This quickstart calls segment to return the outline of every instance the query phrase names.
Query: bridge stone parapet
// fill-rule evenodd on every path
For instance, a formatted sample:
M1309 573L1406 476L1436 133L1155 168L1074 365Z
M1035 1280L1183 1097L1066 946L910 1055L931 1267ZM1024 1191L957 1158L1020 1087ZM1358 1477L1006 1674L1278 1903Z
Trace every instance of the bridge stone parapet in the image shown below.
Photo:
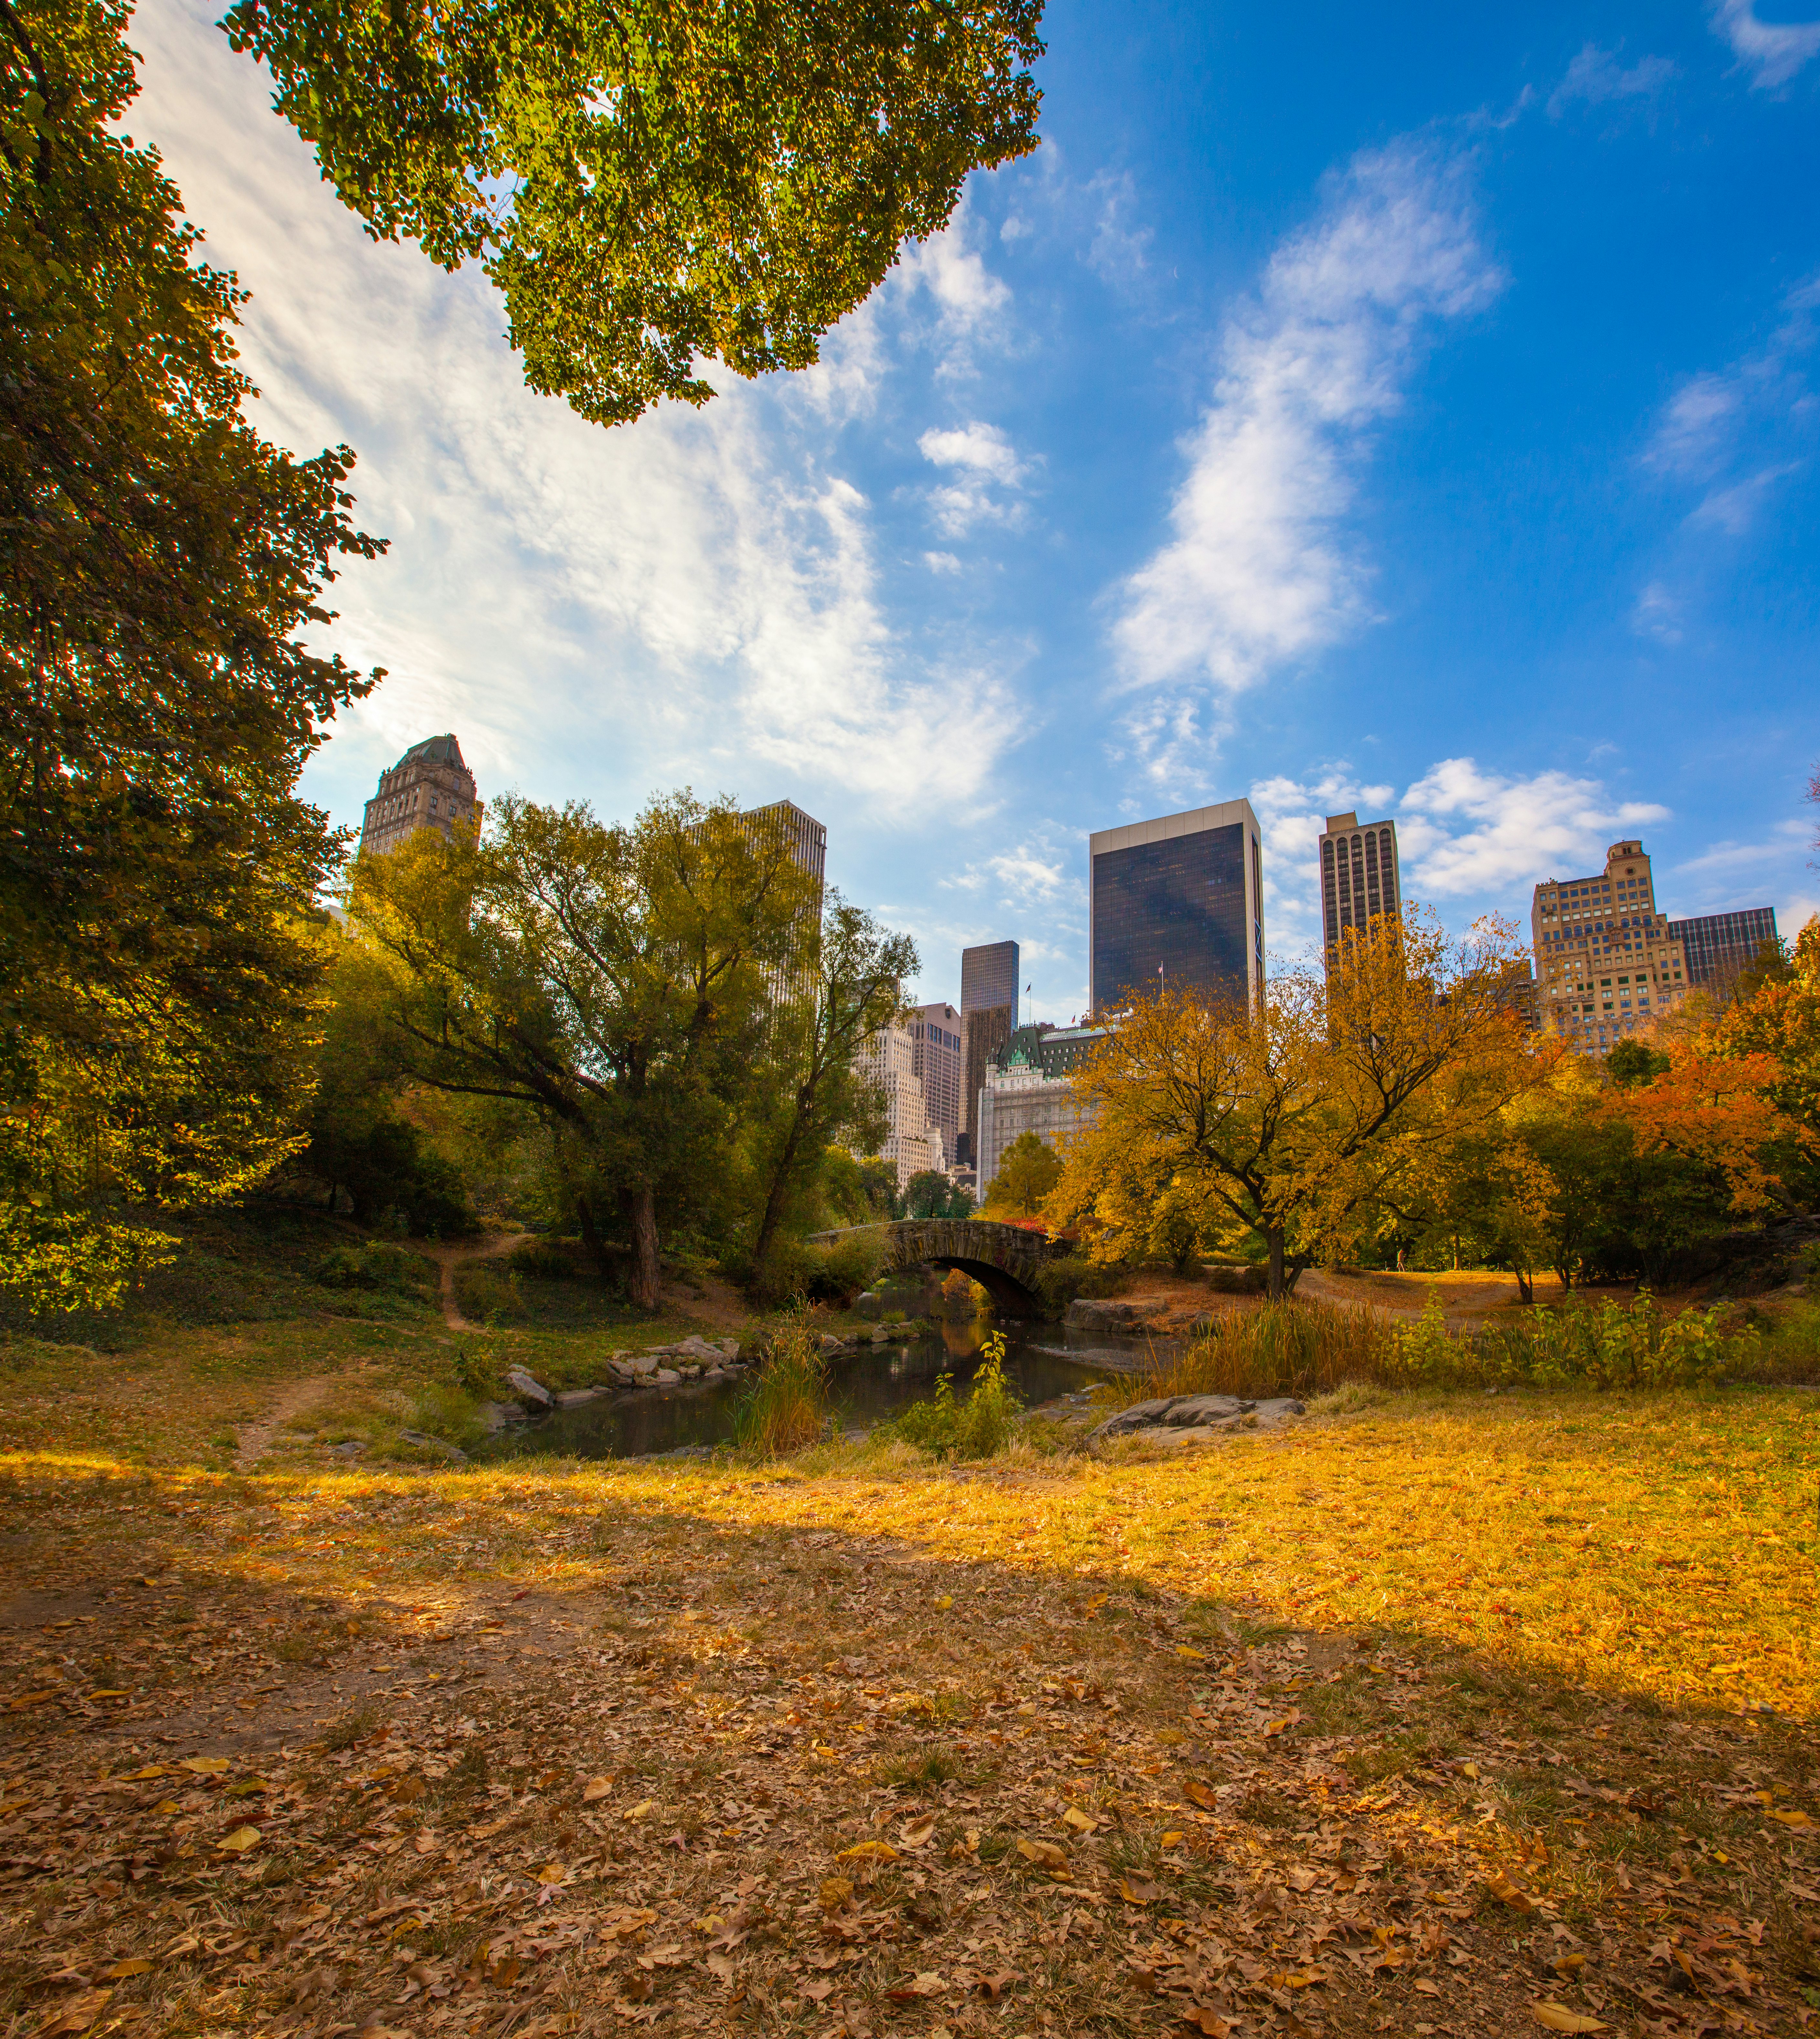
M1003 1314L1022 1316L1040 1313L1039 1277L1045 1266L1068 1251L1066 1244L1050 1243L1041 1233L990 1220L930 1218L846 1228L813 1236L818 1244L870 1235L881 1240L886 1269L908 1269L925 1265L959 1269L986 1289Z

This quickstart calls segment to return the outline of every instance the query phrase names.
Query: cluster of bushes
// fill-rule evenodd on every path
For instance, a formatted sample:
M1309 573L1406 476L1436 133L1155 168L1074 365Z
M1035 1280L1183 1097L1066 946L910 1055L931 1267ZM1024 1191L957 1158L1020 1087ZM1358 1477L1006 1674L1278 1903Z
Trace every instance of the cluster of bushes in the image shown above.
M1811 1376L1816 1357L1811 1343L1771 1353L1757 1323L1746 1320L1727 1329L1720 1309L1667 1313L1647 1290L1624 1307L1609 1298L1526 1312L1521 1322L1473 1332L1450 1332L1439 1295L1431 1294L1419 1321L1400 1323L1370 1309L1287 1300L1223 1316L1209 1334L1160 1364L1132 1386L1132 1396L1215 1392L1256 1399L1291 1395L1305 1399L1355 1382L1390 1386L1656 1388Z
M775 1240L762 1267L722 1263L728 1274L744 1285L751 1300L761 1308L775 1308L798 1300L845 1309L870 1285L879 1267L882 1251L875 1239L860 1234L824 1244L783 1238Z
M419 1292L430 1270L423 1257L389 1241L374 1241L362 1246L345 1246L330 1250L317 1265L316 1278L321 1285L332 1288Z
M1126 1278L1126 1270L1116 1266L1099 1265L1082 1254L1071 1254L1047 1263L1037 1279L1036 1287L1046 1316L1058 1317L1064 1313L1069 1303L1078 1297L1104 1298L1116 1294Z

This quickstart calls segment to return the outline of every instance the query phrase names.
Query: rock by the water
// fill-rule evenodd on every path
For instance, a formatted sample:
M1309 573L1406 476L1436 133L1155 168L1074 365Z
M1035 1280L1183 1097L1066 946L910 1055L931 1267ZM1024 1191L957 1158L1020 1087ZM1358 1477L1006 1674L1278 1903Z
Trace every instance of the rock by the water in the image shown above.
M1155 1304L1143 1302L1078 1297L1069 1304L1064 1322L1070 1327L1102 1331L1136 1331L1141 1328L1154 1310Z
M606 1391L602 1388L590 1386L584 1388L557 1392L553 1399L557 1407L567 1409L586 1406L602 1395Z
M550 1392L521 1367L514 1366L506 1370L506 1382L521 1405L540 1411L548 1411L553 1405L553 1398Z
M454 1464L465 1464L468 1463L468 1454L449 1441L412 1430L402 1430L399 1434L404 1441L439 1452Z
M679 1385L682 1376L676 1369L659 1367L651 1379L651 1384L660 1388Z
M1136 1403L1107 1418L1090 1433L1090 1441L1136 1433L1166 1441L1178 1441L1195 1432L1223 1432L1244 1429L1276 1427L1288 1418L1306 1414L1304 1406L1293 1398L1275 1398L1258 1401L1211 1394L1153 1399Z

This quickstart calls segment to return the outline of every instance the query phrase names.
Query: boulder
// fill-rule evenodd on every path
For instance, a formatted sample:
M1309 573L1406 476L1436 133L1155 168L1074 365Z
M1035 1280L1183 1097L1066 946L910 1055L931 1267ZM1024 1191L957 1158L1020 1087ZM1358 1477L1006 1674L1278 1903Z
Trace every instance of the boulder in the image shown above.
M521 1404L528 1408L540 1411L548 1411L553 1405L553 1398L550 1392L521 1367L514 1366L506 1370L506 1381Z
M583 1407L600 1398L605 1392L603 1388L591 1386L579 1389L558 1392L553 1398L558 1408L567 1409Z
M656 1372L658 1363L656 1356L649 1353L639 1354L628 1354L619 1358L618 1363L621 1369L635 1380L648 1378Z
M1141 1329L1156 1305L1146 1302L1078 1297L1069 1304L1064 1322L1070 1327L1101 1331L1133 1331Z
M650 1378L650 1384L660 1388L673 1387L680 1384L682 1376L676 1369L659 1367Z
M438 1452L454 1464L465 1464L468 1463L468 1454L450 1441L412 1430L402 1430L399 1434L404 1441Z
M1257 1401L1209 1394L1154 1399L1136 1403L1107 1418L1091 1433L1090 1441L1139 1433L1174 1442L1193 1432L1275 1427L1291 1418L1305 1414L1304 1405L1290 1397Z

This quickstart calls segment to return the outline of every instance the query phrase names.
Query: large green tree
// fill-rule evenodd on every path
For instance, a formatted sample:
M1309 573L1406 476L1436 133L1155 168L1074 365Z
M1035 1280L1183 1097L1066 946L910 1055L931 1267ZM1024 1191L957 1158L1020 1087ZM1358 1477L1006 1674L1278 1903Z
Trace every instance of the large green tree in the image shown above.
M791 1205L808 1192L838 1131L865 1147L884 1137L879 1103L857 1064L863 1042L897 1015L904 981L919 967L912 938L882 928L874 917L831 890L824 909L817 945L802 995L780 1003L768 1038L768 1051L776 1076L774 1103L762 1133L764 1197L753 1249L753 1263L761 1268Z
M235 280L207 266L155 153L132 146L117 127L136 89L122 6L102 0L6 0L0 7L0 1277L37 1304L106 1301L132 1262L131 1237L114 1221L122 1203L195 1202L245 1188L291 1148L312 1066L306 1044L318 968L306 924L315 893L339 852L324 814L296 797L298 773L337 708L373 682L303 644L337 556L382 549L350 524L346 447L302 461L262 440L241 414L251 385L234 363Z
M1005 162L1034 148L1040 0L236 0L222 23L233 43L270 66L277 108L315 148L325 177L377 237L412 237L446 269L477 259L502 293L529 384L599 422L623 422L665 396L703 404L712 392L698 364L716 359L744 376L813 363L821 334L879 284L904 241L944 226L970 169Z
M551 1128L567 1204L601 1264L614 1238L629 1251L632 1297L646 1308L659 1301L660 1228L719 1202L741 1117L768 1077L772 987L795 963L813 890L783 832L683 794L654 801L632 825L604 824L582 803L554 810L508 795L495 806L484 843L423 831L390 855L359 860L350 896L354 920L394 970L386 1023L400 1067L417 1080L453 1093L520 1101Z

